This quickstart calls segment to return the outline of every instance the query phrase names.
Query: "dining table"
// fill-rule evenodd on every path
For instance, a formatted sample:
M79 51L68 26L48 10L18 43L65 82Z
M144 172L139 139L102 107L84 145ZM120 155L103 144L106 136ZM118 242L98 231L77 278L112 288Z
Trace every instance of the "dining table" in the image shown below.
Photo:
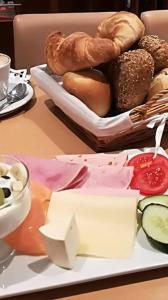
M61 118L59 118L57 109L54 103L45 92L40 89L34 80L31 80L31 84L34 90L33 98L23 107L16 112L6 116L1 117L0 124L1 153L10 153L20 154L49 159L51 159L60 154L90 154L95 152L86 142L83 137L76 133L74 128L65 124ZM131 272L127 274L98 279L78 284L69 285L57 288L30 293L23 295L14 296L6 299L21 300L30 300L37 299L54 300L58 299L67 300L124 300L166 300L168 297L168 267L154 268L147 270L143 270L139 272ZM150 139L141 141L132 146L139 148L153 146L156 144L153 135ZM168 136L166 132L163 137L161 146L168 152Z

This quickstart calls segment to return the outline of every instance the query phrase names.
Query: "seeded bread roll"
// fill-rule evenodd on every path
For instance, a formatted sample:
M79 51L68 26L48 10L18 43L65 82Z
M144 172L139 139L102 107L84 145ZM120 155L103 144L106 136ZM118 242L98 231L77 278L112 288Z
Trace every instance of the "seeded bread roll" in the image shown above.
M151 54L154 60L155 73L159 71L164 68L167 68L168 66L168 42L167 42L164 40L158 39L160 38L156 35L147 35L143 37L142 37L138 44L138 47L147 51Z
M115 102L116 103L116 107L119 112L123 112L131 109L143 103L147 94L153 77L154 71L154 62L152 56L146 51L142 49L139 49L126 52L122 54L115 60L111 63L109 70L109 79L111 83Z
M105 116L108 112L110 110L112 98L111 92L110 85L102 72L95 69L87 69L89 70L85 70L76 72L68 72L63 75L63 86L67 91L75 96L83 102L93 111L98 115L101 117Z

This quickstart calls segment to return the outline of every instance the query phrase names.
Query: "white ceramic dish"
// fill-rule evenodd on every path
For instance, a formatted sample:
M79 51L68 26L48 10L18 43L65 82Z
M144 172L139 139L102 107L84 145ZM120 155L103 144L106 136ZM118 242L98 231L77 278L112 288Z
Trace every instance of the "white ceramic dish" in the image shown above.
M152 248L146 238L142 230L137 233L137 237L134 252L130 259L116 260L105 259L86 257L78 257L73 270L65 270L52 264L47 257L35 257L19 255L15 255L7 266L3 273L0 273L0 298L1 298L43 290L85 282L93 280L116 276L135 272L168 266L168 256ZM134 154L142 151L141 150L128 150L127 152L130 157ZM154 151L154 148L147 148L143 151ZM159 153L166 154L161 148Z
M21 100L17 102L12 104L0 111L0 117L5 115L8 114L12 113L16 110L20 108L26 104L30 101L32 97L34 92L32 86L27 83L26 82L27 86L27 91L25 97ZM9 86L8 90L10 91L16 84L17 83L9 82ZM6 99L2 100L5 101L5 100Z

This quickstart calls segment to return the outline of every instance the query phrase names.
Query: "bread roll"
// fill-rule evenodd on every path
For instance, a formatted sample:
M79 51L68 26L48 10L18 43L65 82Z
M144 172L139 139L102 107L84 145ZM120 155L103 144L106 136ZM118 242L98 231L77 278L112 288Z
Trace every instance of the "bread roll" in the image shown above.
M112 85L116 107L118 111L123 112L131 109L143 103L147 94L153 77L154 69L154 62L152 56L146 51L142 49L139 49L125 52L118 57L113 63L112 61L109 71L109 79Z
M144 49L149 52L152 56L154 60L155 72L155 73L159 71L164 68L167 68L168 66L168 42L167 42L164 40L158 39L160 38L156 35L147 35L143 37L142 38L139 42L138 45L139 48Z
M121 52L128 50L130 47L144 35L145 28L143 23L137 15L129 12L123 11L116 13L109 17L103 20L98 27L98 35L99 37L111 39L116 45L120 48Z
M155 75L152 81L148 92L147 101L149 101L152 97L158 95L156 94L160 93L166 89L168 89L168 68L165 68L160 71L160 72Z
M70 71L76 71L99 65L99 64L107 62L116 57L120 54L120 49L115 43L108 39L94 38L83 32L75 32L66 37L60 32L52 32L47 38L45 48L45 56L47 64L53 73L58 75L62 75Z
M93 69L88 69L90 70L85 70L78 72L68 72L64 74L63 79L63 87L70 93L74 95L87 105L88 107L98 115L102 117L106 115L108 112L110 108L111 104L111 94L110 85L107 81L103 73L97 70Z

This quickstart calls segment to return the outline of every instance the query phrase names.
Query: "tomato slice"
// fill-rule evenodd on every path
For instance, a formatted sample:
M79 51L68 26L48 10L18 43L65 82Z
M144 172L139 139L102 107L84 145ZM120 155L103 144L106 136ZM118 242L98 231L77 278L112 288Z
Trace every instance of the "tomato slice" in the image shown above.
M156 155L156 158L153 158L154 154L155 153L150 152L148 153L143 153L136 155L128 161L127 165L129 166L133 166L134 168L135 173L137 170L152 166L152 165L156 165L163 166L167 167L167 171L168 169L168 158L163 155L159 154Z
M131 182L130 187L133 189L138 189L142 195L154 195L163 194L168 188L168 168L164 165L158 164L154 164L149 167L147 167L139 168L134 175Z

